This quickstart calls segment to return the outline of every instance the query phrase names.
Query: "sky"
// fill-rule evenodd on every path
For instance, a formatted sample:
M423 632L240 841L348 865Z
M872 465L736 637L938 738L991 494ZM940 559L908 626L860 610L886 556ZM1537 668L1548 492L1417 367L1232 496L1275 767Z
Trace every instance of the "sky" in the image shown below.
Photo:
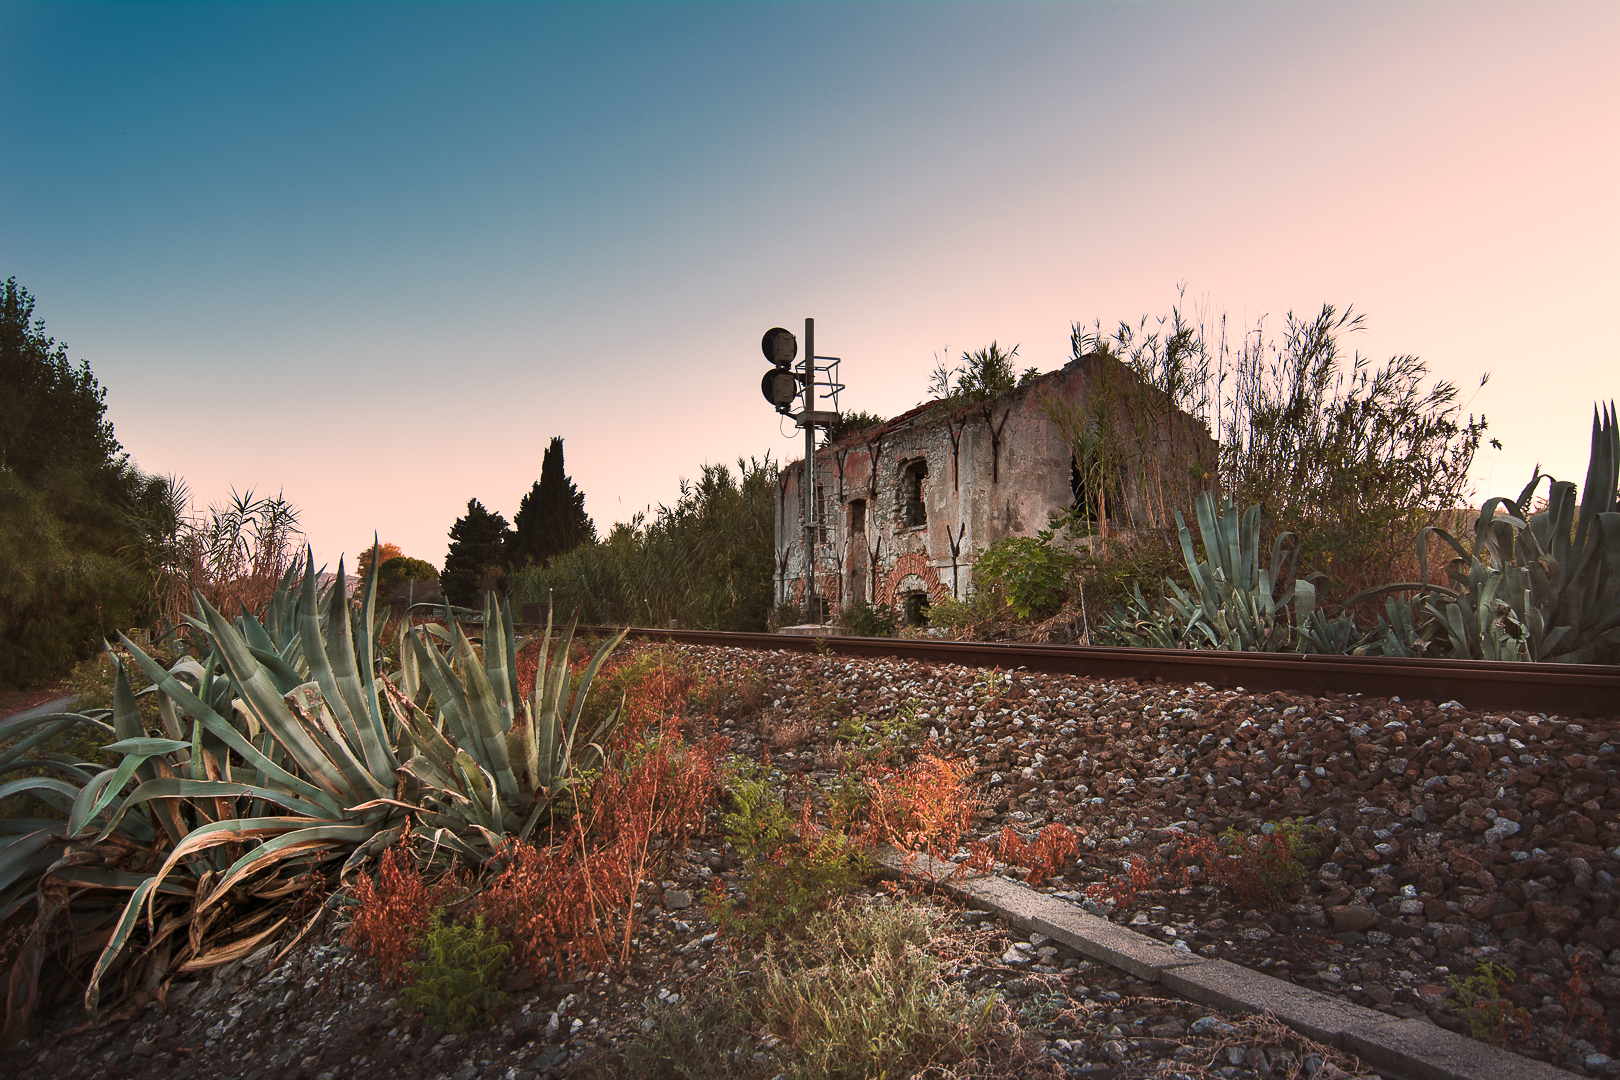
M0 3L0 272L30 289L48 330L102 381L116 435L144 471L181 476L201 506L239 490L285 494L321 563L356 555L376 534L441 565L450 526L472 497L511 518L555 435L600 532L676 495L704 464L802 455L802 438L760 398L762 332L815 318L817 353L842 357L843 408L893 415L920 402L935 364L996 341L1043 371L1068 360L1070 324L1166 315L1173 304L1238 325L1353 305L1367 328L1344 343L1375 360L1415 353L1488 419L1494 438L1473 469L1477 496L1518 493L1536 464L1560 478L1584 479L1593 403L1620 395L1620 3L1142 3L44 4Z

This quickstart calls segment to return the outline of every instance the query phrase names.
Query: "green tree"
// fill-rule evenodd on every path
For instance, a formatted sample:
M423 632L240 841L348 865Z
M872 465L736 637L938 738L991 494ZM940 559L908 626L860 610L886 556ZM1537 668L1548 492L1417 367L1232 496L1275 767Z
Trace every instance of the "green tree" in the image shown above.
M588 623L665 626L671 618L688 628L746 631L764 631L773 605L774 538L773 527L777 466L767 458L764 462L738 460L736 472L723 465L704 465L699 482L682 481L679 500L616 525L604 542L579 547L554 559L549 567L534 565L514 570L510 584L513 603L552 600L560 617L575 611Z
M491 584L490 571L499 569L503 549L511 532L503 515L489 511L475 498L469 500L466 515L456 520L450 531L450 544L440 582L446 598L453 604L471 606L477 603L485 587Z
M408 581L429 582L438 583L439 573L429 562L402 555L387 559L380 565L378 575L378 597L387 597ZM416 598L421 600L429 598L430 590L417 587Z
M596 543L594 524L584 510L584 495L565 473L562 437L553 437L544 453L540 478L523 498L513 520L514 531L509 540L505 561L509 567L517 568L530 564L546 566L556 557L567 553L582 545Z
M859 410L842 413L827 429L827 441L836 442L848 435L884 423L887 418L871 413Z
M35 299L12 277L6 281L0 303L0 468L10 469L32 483L49 467L97 467L118 461L121 449L105 416L105 393L84 360L76 367L69 362L66 346L46 335L43 320L32 319Z
M129 627L151 610L151 583L128 555L140 538L132 516L165 500L168 481L143 475L128 462L105 416L105 394L85 361L71 365L65 346L47 336L43 321L33 318L35 299L11 277L0 294L0 568L0 685L34 685L60 675L107 633Z

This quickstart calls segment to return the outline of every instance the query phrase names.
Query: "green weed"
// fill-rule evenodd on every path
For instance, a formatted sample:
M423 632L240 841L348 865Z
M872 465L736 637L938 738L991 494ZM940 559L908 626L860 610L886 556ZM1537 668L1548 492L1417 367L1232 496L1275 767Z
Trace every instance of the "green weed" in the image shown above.
M1507 999L1507 987L1516 980L1516 973L1506 965L1483 961L1466 977L1454 975L1448 978L1448 984L1455 993L1462 1013L1469 1023L1471 1036L1475 1039L1505 1044L1514 1026L1520 1026L1528 1030L1529 1017L1522 1009Z
M428 933L418 943L428 953L425 962L407 964L414 982L399 994L401 1008L425 1010L427 1022L441 1031L465 1033L506 1001L497 984L511 947L501 942L495 928L485 926L483 915L477 915L472 925L445 924L439 911L434 911Z

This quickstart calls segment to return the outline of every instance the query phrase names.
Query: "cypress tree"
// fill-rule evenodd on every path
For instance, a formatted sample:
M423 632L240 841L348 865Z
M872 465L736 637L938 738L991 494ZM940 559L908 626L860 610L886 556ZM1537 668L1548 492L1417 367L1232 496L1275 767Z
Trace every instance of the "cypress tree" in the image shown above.
M513 520L514 529L505 560L508 566L515 568L531 563L544 566L557 556L565 554L584 544L596 543L596 536L593 523L584 510L584 496L566 474L564 464L563 438L553 437L544 453L540 478L524 497Z
M500 565L503 547L511 534L504 516L489 511L475 498L469 500L466 514L455 522L450 531L451 542L440 579L443 592L450 603L463 606L476 606L480 601L480 590L488 571Z

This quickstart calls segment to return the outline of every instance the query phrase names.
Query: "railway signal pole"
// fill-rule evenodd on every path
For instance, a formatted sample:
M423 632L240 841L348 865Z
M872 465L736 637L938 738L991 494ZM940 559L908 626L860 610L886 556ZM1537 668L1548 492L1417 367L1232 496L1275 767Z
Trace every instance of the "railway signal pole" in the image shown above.
M831 376L827 387L833 394L834 407L831 411L816 412L817 359L830 360L836 368L837 357L817 358L814 346L814 319L807 317L805 321L805 346L801 372L796 375L790 369L797 352L797 341L789 330L777 327L766 332L761 343L763 353L773 366L764 375L761 386L763 396L783 415L793 416L804 430L805 452L802 485L802 514L805 573L803 616L807 623L815 621L814 545L816 522L814 467L816 429L827 427L837 419L836 394L841 387ZM795 397L802 398L802 410L796 417L790 410Z

